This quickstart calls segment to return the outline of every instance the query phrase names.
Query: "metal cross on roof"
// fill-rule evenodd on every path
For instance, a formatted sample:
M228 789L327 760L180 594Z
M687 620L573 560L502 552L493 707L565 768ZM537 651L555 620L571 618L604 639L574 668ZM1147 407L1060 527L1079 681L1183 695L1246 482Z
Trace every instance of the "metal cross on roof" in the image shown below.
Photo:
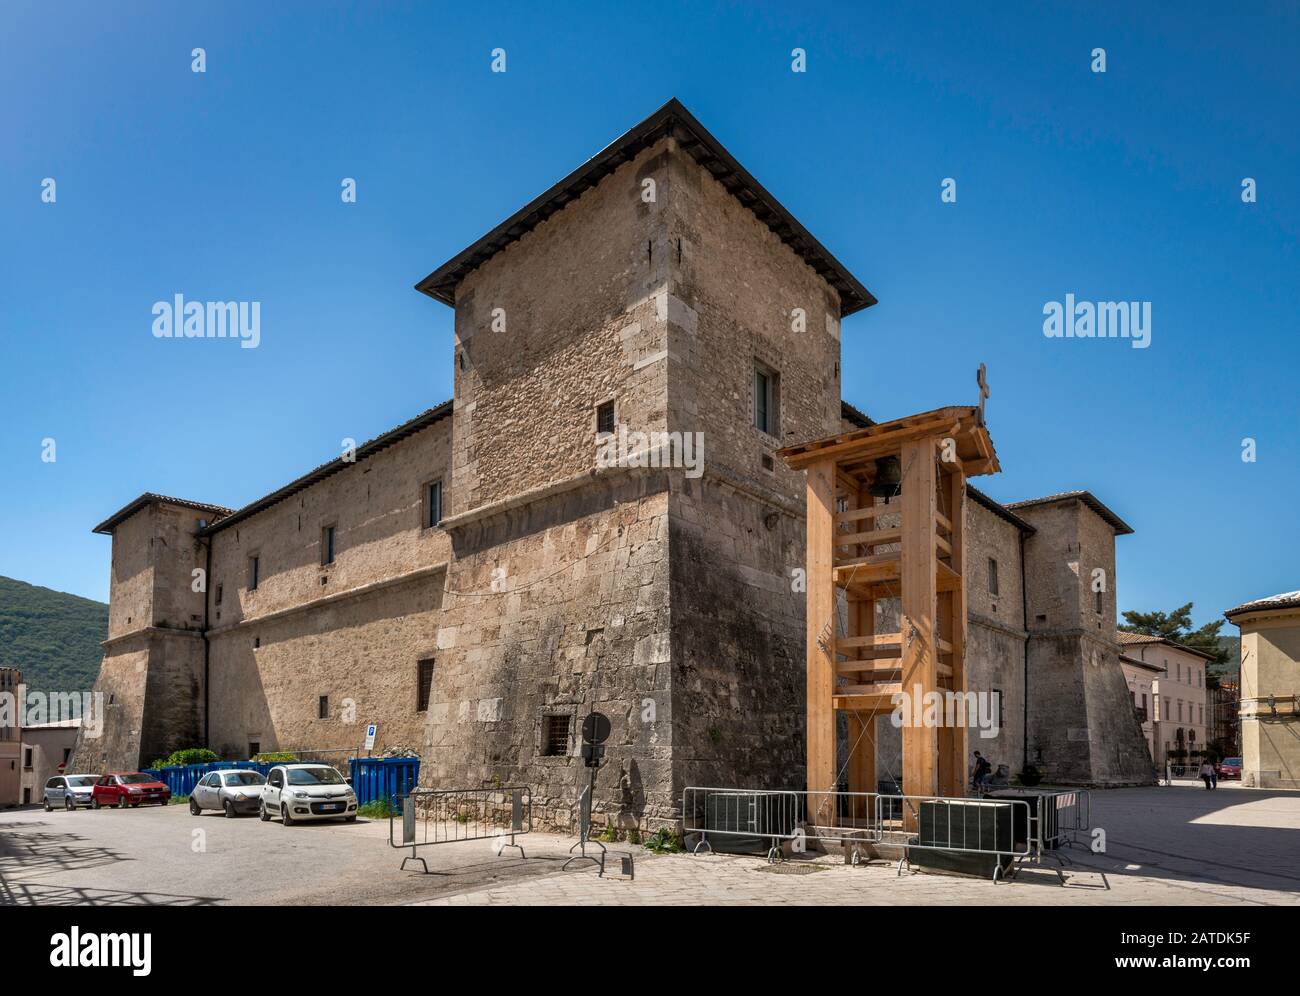
M990 391L987 383L985 363L981 362L978 369L977 376L977 383L979 387L979 393L980 397L979 404L979 420L982 425L984 421L984 415L985 401L990 395Z

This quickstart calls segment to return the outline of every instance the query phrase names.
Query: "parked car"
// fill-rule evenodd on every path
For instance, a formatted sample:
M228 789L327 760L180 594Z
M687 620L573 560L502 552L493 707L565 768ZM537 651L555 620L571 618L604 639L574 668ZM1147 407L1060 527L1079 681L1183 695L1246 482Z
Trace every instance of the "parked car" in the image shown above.
M82 806L92 806L92 789L100 777L92 774L57 775L48 780L43 791L43 802L46 813L58 805L70 811Z
M153 802L166 806L170 799L170 792L165 784L142 772L105 773L92 788L92 808L99 809L106 806L137 807L143 802Z
M252 770L230 769L211 772L199 781L189 796L189 809L192 815L200 815L203 810L223 811L227 818L232 818L241 813L251 814L259 812L262 790L267 780L261 773Z
M1218 764L1218 777L1224 779L1240 779L1241 775L1242 757L1231 757L1225 758Z
M278 765L272 768L262 789L259 817L265 822L278 814L286 827L300 821L342 818L353 823L357 817L357 798L352 788L336 769L327 765L302 763Z

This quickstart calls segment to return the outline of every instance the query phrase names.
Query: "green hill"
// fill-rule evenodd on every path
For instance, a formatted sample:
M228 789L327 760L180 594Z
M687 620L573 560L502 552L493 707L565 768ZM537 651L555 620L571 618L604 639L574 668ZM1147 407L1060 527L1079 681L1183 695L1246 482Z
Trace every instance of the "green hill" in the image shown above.
M94 685L103 655L100 642L107 637L108 609L106 604L0 576L0 666L18 667L23 673L23 680L30 690L71 692L90 691Z

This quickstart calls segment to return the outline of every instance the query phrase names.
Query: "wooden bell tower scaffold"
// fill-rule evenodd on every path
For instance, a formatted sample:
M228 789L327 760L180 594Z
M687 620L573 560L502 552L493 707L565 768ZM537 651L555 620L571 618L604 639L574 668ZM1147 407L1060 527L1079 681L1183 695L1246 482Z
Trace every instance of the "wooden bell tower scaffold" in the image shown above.
M807 783L810 822L826 824L835 813L833 792L846 773L849 792L876 792L876 716L889 716L901 691L918 703L928 692L965 692L966 597L964 583L964 509L966 477L998 472L997 456L983 420L983 368L979 407L947 407L782 449L780 454L792 469L807 471ZM902 727L902 793L907 796L962 796L966 784L966 728L905 721ZM877 633L877 601L900 598L899 632ZM848 770L837 770L837 716L847 715Z

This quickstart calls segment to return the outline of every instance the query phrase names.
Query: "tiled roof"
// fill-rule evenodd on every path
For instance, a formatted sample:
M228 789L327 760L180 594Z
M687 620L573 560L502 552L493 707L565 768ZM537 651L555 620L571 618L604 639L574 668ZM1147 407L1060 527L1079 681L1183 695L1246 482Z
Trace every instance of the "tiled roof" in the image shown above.
M1135 531L1117 515L1087 490L1075 490L1046 496L1009 503L1005 507L1012 509L1019 509L1045 505L1071 500L1078 500L1091 509L1112 527L1118 535L1130 534Z
M417 283L416 289L445 304L454 305L455 288L470 273L640 153L669 135L676 139L684 151L710 172L719 183L831 285L839 293L843 317L877 303L875 297L767 191L675 97L495 228Z
M234 511L226 507L147 492L146 492L116 512L93 529L94 533L110 535L118 524L148 505L158 503L171 504L211 513L214 517L219 518L229 515Z
M1272 609L1282 609L1300 607L1300 591L1292 591L1244 603L1225 611L1224 615L1230 618L1235 615Z
M1123 631L1117 631L1117 640L1122 645L1142 644L1164 642L1162 637L1151 635L1134 633Z
M1168 639L1153 635L1134 633L1120 630L1116 634L1117 642L1122 646L1142 646L1154 644L1162 644L1213 662L1217 658L1213 655L1201 650L1183 645Z

